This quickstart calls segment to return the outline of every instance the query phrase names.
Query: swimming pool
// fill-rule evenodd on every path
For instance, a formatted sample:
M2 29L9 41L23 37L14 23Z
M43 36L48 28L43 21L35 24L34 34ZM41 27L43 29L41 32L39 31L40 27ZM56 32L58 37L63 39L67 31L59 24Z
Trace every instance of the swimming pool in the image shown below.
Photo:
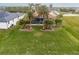
M31 23L34 24L43 24L43 22L44 18L34 18Z

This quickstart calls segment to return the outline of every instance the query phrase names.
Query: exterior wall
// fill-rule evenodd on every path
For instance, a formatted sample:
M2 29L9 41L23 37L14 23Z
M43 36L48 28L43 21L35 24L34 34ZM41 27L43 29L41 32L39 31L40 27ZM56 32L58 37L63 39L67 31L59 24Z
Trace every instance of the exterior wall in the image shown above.
M17 18L15 18L13 23L15 26L18 20L19 22L19 19Z
M7 24L6 22L0 22L0 29L8 29Z
M14 25L14 20L9 20L11 21L7 22L8 26L8 29L13 23Z

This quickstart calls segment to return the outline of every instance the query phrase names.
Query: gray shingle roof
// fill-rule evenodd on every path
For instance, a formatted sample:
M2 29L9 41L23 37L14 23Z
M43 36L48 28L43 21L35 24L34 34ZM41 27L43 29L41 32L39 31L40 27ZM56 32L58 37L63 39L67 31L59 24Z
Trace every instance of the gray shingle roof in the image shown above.
M20 16L24 14L20 13L12 13L4 12L0 12L0 22L6 22L14 19L15 18L16 18Z

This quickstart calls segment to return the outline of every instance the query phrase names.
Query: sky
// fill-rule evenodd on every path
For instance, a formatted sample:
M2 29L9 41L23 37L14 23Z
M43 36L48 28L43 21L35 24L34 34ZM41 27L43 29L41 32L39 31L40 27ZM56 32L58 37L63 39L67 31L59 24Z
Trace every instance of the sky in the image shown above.
M53 4L54 7L79 7L79 3L50 3ZM27 6L27 3L0 3L0 6ZM45 4L47 5L51 4L49 3L50 4Z

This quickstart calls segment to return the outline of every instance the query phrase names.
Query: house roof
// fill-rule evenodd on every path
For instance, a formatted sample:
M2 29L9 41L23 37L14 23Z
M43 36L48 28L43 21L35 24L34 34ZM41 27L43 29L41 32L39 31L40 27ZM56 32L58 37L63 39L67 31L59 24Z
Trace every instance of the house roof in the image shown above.
M58 14L54 11L50 11L48 15L48 18L53 18L53 19L57 17Z
M16 18L20 16L24 14L20 13L12 13L4 12L0 12L0 22L6 22L14 19L15 18Z
M35 11L33 14L34 17L37 17L38 15L39 14Z
M52 11L54 10L50 11L49 10L48 17L49 18L55 18L60 14L56 11ZM38 13L36 12L34 12L33 15L34 17L38 17ZM41 15L40 17L42 17Z

